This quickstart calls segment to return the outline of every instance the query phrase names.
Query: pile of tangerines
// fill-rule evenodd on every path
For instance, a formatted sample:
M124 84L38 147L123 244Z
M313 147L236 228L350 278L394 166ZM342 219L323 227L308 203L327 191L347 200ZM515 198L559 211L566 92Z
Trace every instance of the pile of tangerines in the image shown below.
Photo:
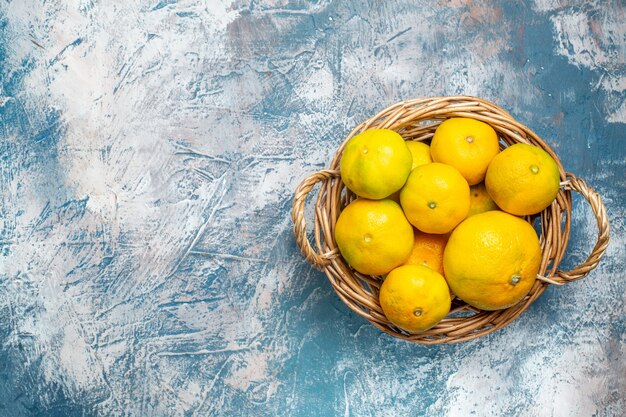
M498 135L489 124L471 118L449 118L438 126L429 144L404 139L397 132L387 129L366 130L350 139L344 149L340 164L342 182L358 197L341 211L335 227L335 240L343 257L356 272L384 278L378 299L384 313L391 323L412 334L423 331L435 325L449 313L453 295L478 309L495 310L507 308L519 302L531 290L540 266L541 250L537 234L532 226L521 217L538 213L550 205L558 193L560 182L559 168L553 158L540 147L519 143L500 151Z

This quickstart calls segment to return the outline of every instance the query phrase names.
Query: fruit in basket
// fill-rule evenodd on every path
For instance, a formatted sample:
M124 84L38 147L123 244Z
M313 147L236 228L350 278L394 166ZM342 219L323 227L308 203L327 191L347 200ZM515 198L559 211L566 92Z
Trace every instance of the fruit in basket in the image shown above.
M409 140L405 142L410 151L412 156L412 165L411 170L421 165L433 162L430 151L430 147L426 144L422 142L414 141Z
M421 231L428 233L441 234L448 233L466 217L470 206L470 197L468 183L460 173L453 167L442 163L431 163L416 167L411 173L400 194L401 205L409 222Z
M497 134L491 126L478 120L467 118L450 118L441 123L437 128L431 141L431 153L433 161L447 164L456 168L465 178L469 185L479 184L484 179L489 163L499 151L499 143Z
M470 208L467 217L484 212L498 209L498 207L487 191L484 182L479 183L470 187Z
M408 140L406 144L410 151L412 155L412 162L411 171L418 166L433 162L432 161L430 153L430 148L428 145L421 142L412 141ZM400 189L387 197L400 204Z
M404 140L397 132L387 129L370 129L356 135L347 142L340 163L341 178L345 185L358 196L375 200L385 198L397 191L403 186L411 170L412 160L412 155Z
M335 240L342 255L355 270L364 274L373 275L383 275L405 262L413 248L413 229L407 220L399 205L390 199L376 200L371 200L359 198L350 203L340 214L335 226Z
M413 247L408 259L405 261L405 265L423 265L443 275L444 274L443 265L443 254L449 236L447 235L425 233L415 229L414 232L414 240Z
M452 232L444 252L444 268L446 279L451 289L456 296L474 307L485 310L497 310L509 307L517 303L529 292L535 281L541 261L541 249L536 232L528 222L502 211L490 211L467 218Z
M449 289L443 276L427 267L420 265L405 265L392 270L385 279L380 289L379 300L384 314L393 324L406 331L413 333L426 330L434 326L449 313L451 305Z
M558 192L560 185L560 175L558 167L553 158L545 151L539 147L521 143L517 143L505 149L491 161L485 178L486 189L498 206L503 210L515 215L530 215L540 212L552 203Z

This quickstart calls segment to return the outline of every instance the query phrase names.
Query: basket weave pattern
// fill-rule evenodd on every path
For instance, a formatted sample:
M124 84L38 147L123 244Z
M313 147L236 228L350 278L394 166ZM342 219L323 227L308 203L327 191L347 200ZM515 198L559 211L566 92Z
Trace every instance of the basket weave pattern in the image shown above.
M605 207L599 195L581 179L565 172L557 155L532 131L512 118L508 113L493 103L475 97L459 96L455 97L440 97L410 100L394 104L357 126L346 138L337 151L328 169L317 172L306 178L296 189L292 212L296 241L306 259L315 267L324 271L337 294L348 307L382 330L392 335L412 342L426 344L451 343L474 339L503 327L518 317L550 285L561 285L584 277L597 266L608 245L609 239L609 225ZM421 333L410 334L394 326L385 316L380 306L378 298L382 277L363 275L353 270L339 253L334 237L335 224L342 209L357 197L340 181L339 164L346 143L355 135L367 129L386 128L397 131L405 140L426 141L431 139L437 126L444 120L451 117L469 117L488 123L495 129L501 140L501 148L520 142L540 146L556 160L561 176L561 188L554 202L538 215L525 217L532 224L539 219L541 231L540 242L542 250L542 259L537 280L527 296L517 304L507 309L489 312L476 309L455 298L449 315L434 327ZM596 218L599 231L597 241L587 260L569 272L557 269L565 253L570 232L572 203L571 191L577 191L588 202ZM306 198L319 182L320 186L315 205L313 235L314 245L307 237L304 207Z

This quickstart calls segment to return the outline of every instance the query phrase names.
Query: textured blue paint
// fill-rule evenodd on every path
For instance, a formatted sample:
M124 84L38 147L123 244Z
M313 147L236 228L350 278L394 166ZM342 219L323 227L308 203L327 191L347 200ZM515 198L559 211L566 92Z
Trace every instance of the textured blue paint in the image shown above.
M595 1L561 7L549 1L292 2L264 1L247 4L167 0L118 2L13 0L0 3L0 416L304 416L489 415L622 416L626 411L625 223L626 161L626 58L623 24L626 9L618 2ZM327 165L341 139L360 121L395 101L415 97L471 93L495 101L544 138L560 156L566 169L586 179L604 198L612 225L612 243L599 268L583 281L547 290L513 325L475 341L449 346L419 346L389 338L344 306L322 274L306 263L295 246L290 218L292 192L304 176ZM593 218L581 199L576 197L571 238L564 269L583 261L596 239Z

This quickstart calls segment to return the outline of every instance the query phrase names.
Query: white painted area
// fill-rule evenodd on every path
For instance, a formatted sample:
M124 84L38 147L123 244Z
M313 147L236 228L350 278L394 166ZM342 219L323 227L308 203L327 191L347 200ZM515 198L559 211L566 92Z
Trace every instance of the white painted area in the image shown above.
M305 79L300 79L297 86L297 93L299 97L312 102L332 99L335 87L335 81L334 76L330 70L325 66L321 66L321 67L311 72L310 77Z
M607 121L613 123L621 123L626 124L626 101L622 102L618 109L613 112L608 116Z
M599 80L595 88L601 88L609 93L624 93L626 89L626 77L624 73L626 66L626 49L623 44L626 37L626 26L624 22L625 17L623 9L619 7L618 3L606 2L597 2L595 12L591 13L579 8L561 7L549 17L555 29L556 42L555 52L567 58L568 62L579 67L597 71ZM614 123L626 123L626 101L616 102L610 99L606 104L607 122ZM538 9L542 11L553 10L546 4L555 2L535 2Z
M571 2L564 0L534 0L532 8L537 12L542 13L549 12L553 12L571 5Z

